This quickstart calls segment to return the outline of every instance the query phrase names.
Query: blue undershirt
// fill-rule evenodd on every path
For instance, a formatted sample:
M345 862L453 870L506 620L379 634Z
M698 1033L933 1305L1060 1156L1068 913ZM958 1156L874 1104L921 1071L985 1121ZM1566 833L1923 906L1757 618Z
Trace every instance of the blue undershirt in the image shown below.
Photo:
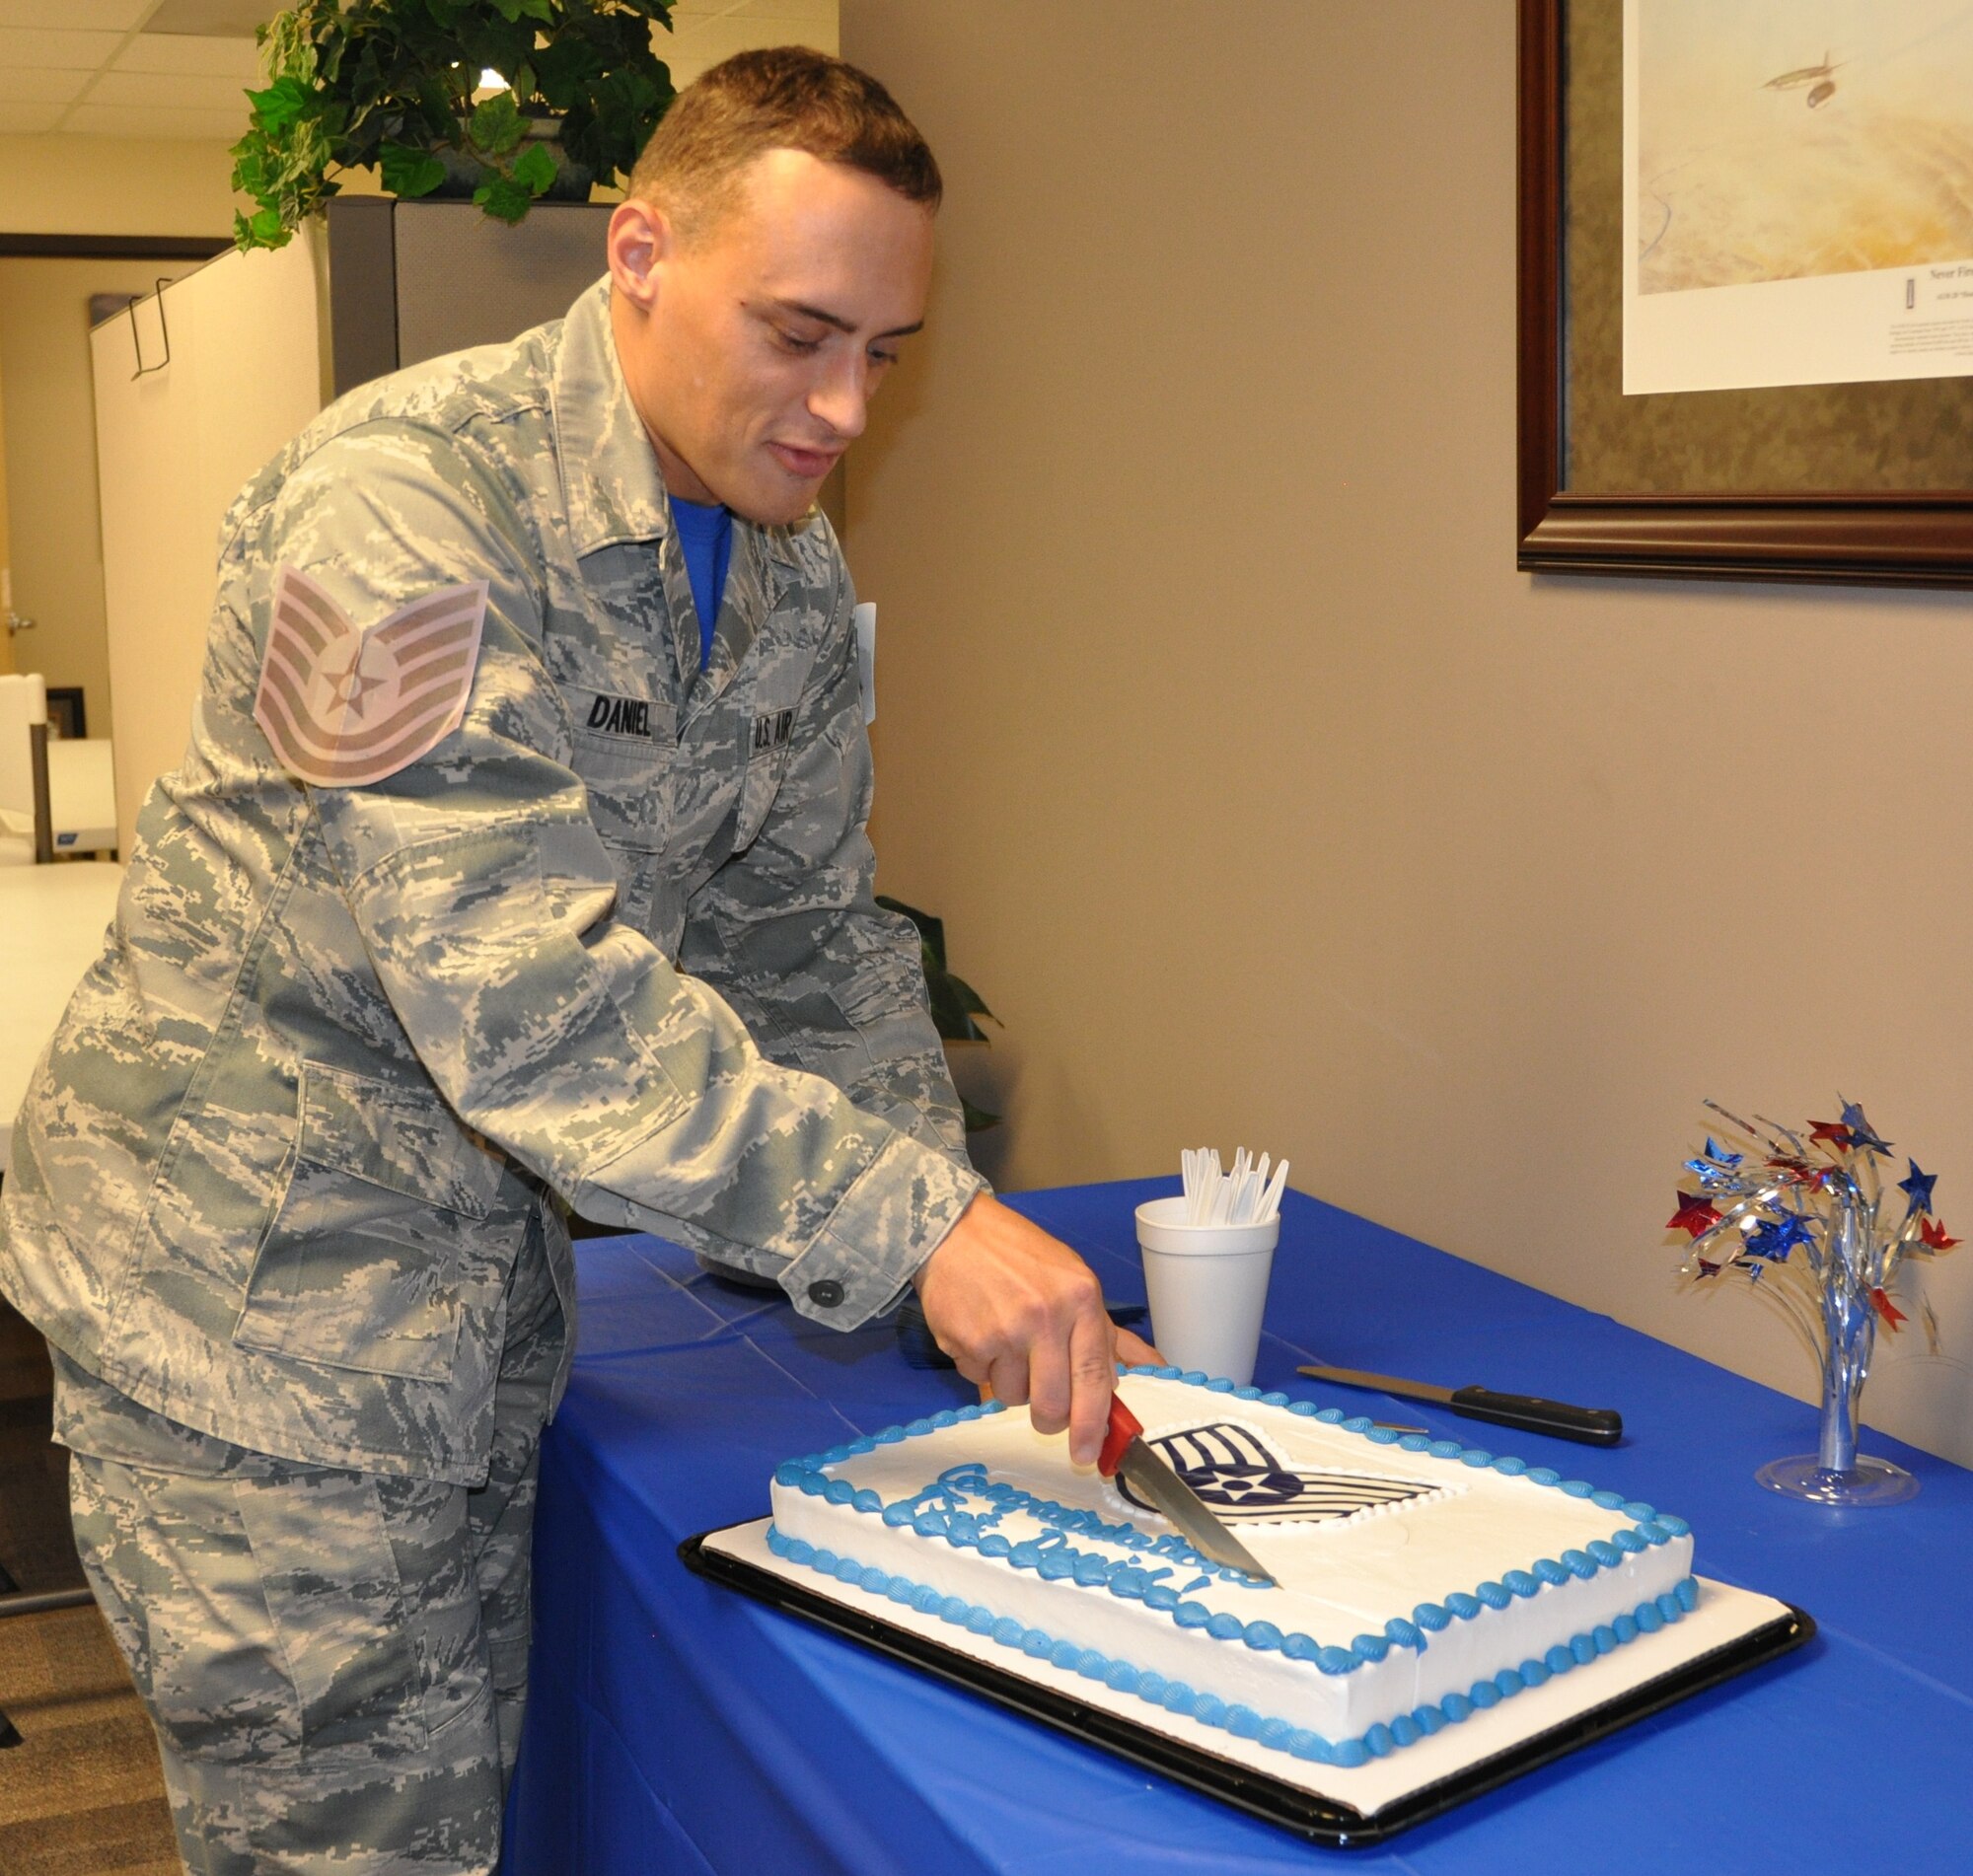
M698 619L701 669L707 663L730 561L733 517L724 505L691 502L672 496L671 506Z

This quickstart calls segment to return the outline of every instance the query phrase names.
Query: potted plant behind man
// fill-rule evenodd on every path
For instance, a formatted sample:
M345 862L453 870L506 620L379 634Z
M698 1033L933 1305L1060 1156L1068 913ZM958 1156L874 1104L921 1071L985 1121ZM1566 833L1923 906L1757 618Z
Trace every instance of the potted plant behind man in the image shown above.
M253 124L234 148L234 186L257 204L253 214L236 214L237 246L279 248L341 187L334 173L374 166L387 192L402 199L468 194L490 216L517 223L538 198L587 200L592 181L625 174L674 96L668 67L651 49L652 28L670 29L671 0L304 0L258 29L268 85L252 92Z

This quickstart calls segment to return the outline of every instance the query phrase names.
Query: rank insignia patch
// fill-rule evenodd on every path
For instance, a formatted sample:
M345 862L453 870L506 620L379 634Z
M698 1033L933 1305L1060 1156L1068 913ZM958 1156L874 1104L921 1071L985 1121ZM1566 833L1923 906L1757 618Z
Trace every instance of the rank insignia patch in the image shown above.
M389 777L428 753L463 720L481 639L487 593L484 581L451 586L421 597L375 624L359 630L316 582L284 565L276 578L273 611L254 715L285 768L317 786L360 787Z

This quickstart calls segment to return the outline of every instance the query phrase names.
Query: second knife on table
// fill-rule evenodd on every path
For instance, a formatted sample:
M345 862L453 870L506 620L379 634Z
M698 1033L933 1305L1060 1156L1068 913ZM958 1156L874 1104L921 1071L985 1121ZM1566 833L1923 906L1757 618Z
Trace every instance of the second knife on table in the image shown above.
M1297 1373L1343 1386L1370 1390L1401 1398L1441 1404L1462 1416L1591 1444L1612 1445L1621 1440L1623 1429L1621 1415L1616 1409L1584 1407L1536 1397L1499 1393L1476 1385L1455 1389L1378 1374L1321 1365L1302 1365Z

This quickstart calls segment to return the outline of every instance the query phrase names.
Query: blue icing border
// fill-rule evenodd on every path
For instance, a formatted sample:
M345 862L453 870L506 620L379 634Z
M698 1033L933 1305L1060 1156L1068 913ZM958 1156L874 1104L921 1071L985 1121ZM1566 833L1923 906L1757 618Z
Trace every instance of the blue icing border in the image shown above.
M1006 1410L1003 1402L970 1404L848 1441L776 1468L775 1482L947 1542L1055 1579L1067 1578L1168 1614L1177 1625L1258 1650L1279 1649L1290 1658L1312 1660L1323 1674L1345 1674L1383 1659L1394 1645L1425 1651L1433 1632L1574 1576L1586 1580L1601 1569L1622 1567L1628 1556L1691 1533L1686 1521L1520 1459L1377 1426L1366 1416L1346 1417L1341 1409L1170 1366L1119 1366L1120 1375L1175 1380L1217 1394L1279 1407L1369 1440L1558 1489L1637 1520L1611 1535L1489 1581L1417 1606L1410 1621L1392 1617L1380 1634L1359 1634L1344 1647L1209 1609L1190 1595L1219 1579L1255 1588L1269 1587L1212 1562L1175 1535L1153 1538L1127 1521L1111 1525L1092 1509L1068 1507L1007 1485L982 1484L978 1493L996 1507L988 1514L918 1507L927 1497L956 1495L955 1475L987 1473L979 1461L953 1467L912 1497L885 1505L876 1491L823 1477L826 1468L893 1443ZM1012 1543L989 1527L1009 1510L1026 1510L1053 1529L1055 1540ZM1155 1569L1073 1551L1070 1535L1099 1536L1160 1561ZM1162 1581L1177 1564L1202 1572L1180 1588Z
M1456 1693L1370 1727L1361 1737L1336 1742L1190 1686L1028 1626L1011 1617L996 1617L990 1609L784 1535L770 1521L765 1538L773 1555L957 1626L1064 1671L1071 1671L1163 1708L1308 1762L1353 1768L1411 1744L1517 1694L1680 1620L1697 1606L1698 1585L1691 1575L1654 1600L1530 1659L1477 1683L1464 1695Z

